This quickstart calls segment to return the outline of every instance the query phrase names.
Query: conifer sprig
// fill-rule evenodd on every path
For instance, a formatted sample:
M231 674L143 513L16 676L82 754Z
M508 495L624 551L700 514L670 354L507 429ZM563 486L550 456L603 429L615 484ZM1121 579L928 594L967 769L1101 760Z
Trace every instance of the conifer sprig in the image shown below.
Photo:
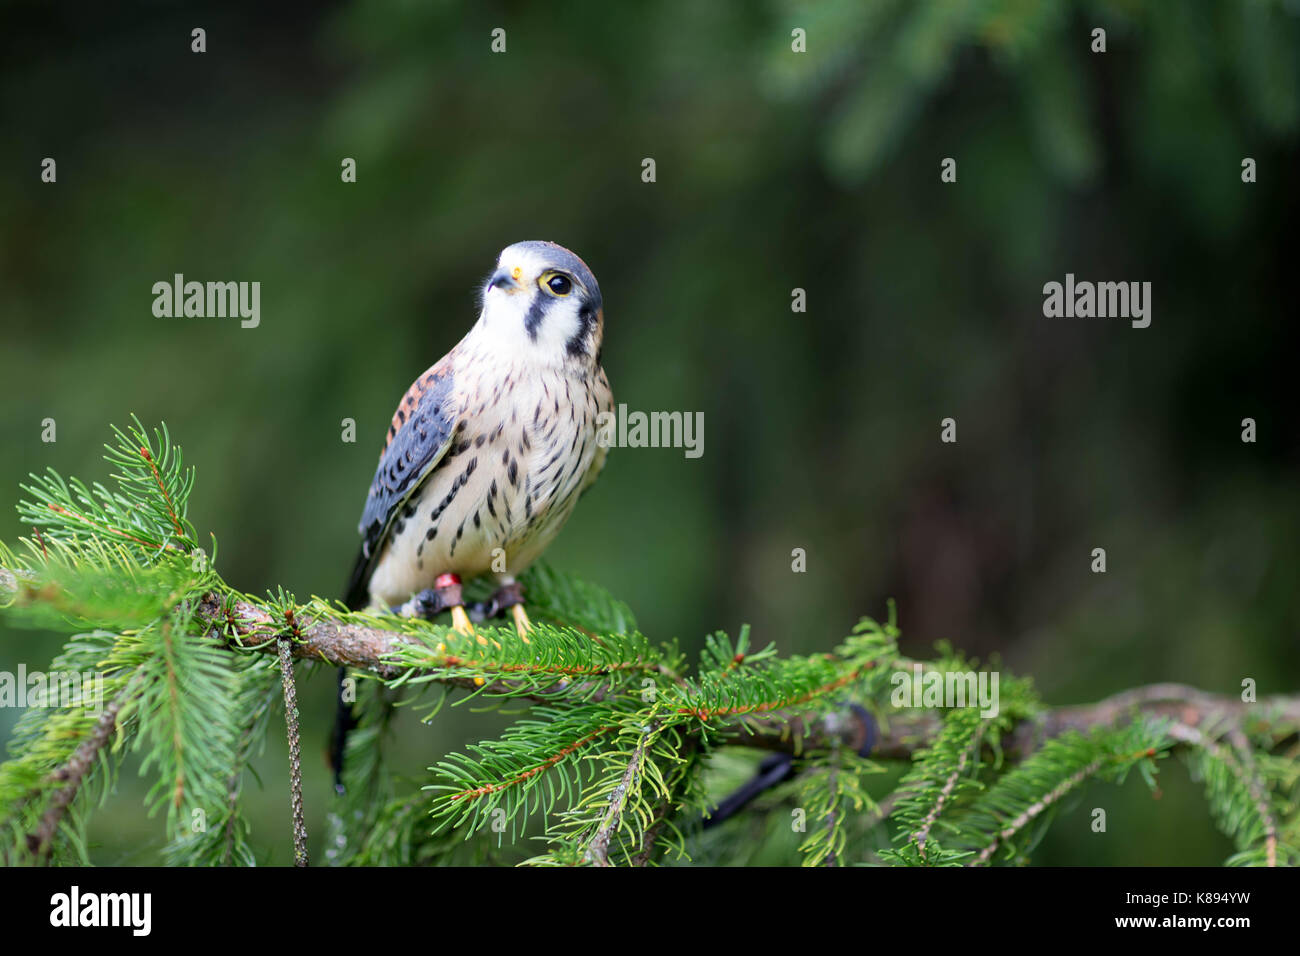
M805 866L842 866L848 856L849 841L855 836L853 823L865 814L878 815L879 807L866 789L866 777L884 772L884 767L841 746L829 752L811 754L805 761L798 798L801 807L806 814L805 835L799 846Z
M106 446L105 460L118 469L112 476L115 490L97 482L89 486L74 478L68 482L50 468L44 475L30 474L31 483L20 486L30 497L17 503L19 515L40 531L40 537L76 546L98 541L122 543L147 561L157 558L161 552L186 553L198 546L197 534L187 518L187 507L195 476L193 468L184 468L181 450L172 444L165 424L156 429L151 436L135 417L126 430L113 428L118 443Z

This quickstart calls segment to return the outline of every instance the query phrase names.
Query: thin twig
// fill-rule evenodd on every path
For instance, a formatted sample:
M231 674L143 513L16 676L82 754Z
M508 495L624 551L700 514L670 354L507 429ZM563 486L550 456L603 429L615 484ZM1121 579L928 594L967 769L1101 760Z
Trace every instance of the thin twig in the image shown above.
M615 724L602 727L566 745L537 764L507 780L492 784L466 790L450 795L449 799L454 802L463 799L474 799L502 791L525 782L532 777L544 772L565 758L599 737L615 729Z
M835 828L838 817L836 811L838 795L837 791L838 781L838 761L831 763L828 773L827 786L830 797L826 819L825 829L827 836L828 853L822 865L826 867L838 867L838 861L834 848L834 842Z
M1278 843L1277 825L1266 794L1263 782L1260 780L1253 751L1249 741L1238 725L1228 729L1228 736L1232 743L1245 773L1245 781L1250 794L1263 823L1265 832L1266 866L1276 868Z
M986 864L1001 843L1013 836L1100 768L1104 758L1098 757L1064 781L1047 794L1024 810L1009 825L998 832L994 838L968 866Z
M911 839L916 843L921 860L925 860L925 847L930 831L955 788L958 781L965 769L970 755L978 750L982 737L982 733L976 732L968 746L963 749L956 766L946 781L929 813L921 826Z
M699 758L700 735L690 735L685 740L679 753L681 759L674 780L668 784L667 792L658 799L650 824L643 830L640 848L631 858L631 865L637 867L647 866L655 858L660 847L658 841L659 836L664 827L670 825L671 818L678 809L678 801L682 788L690 779Z
M643 771L642 767L648 742L658 731L660 724L654 720L643 732L621 780L611 795L600 827L589 844L586 858L598 866L611 866L608 856L608 846L621 821L628 794Z
M303 806L300 755L299 715L293 673L292 639L285 637L278 640L279 656L284 697L290 762L290 782L295 866L304 867L308 866L307 837Z
M1197 728L1182 724L1174 724L1170 729L1170 735L1176 739L1202 749L1219 759L1246 787L1264 824L1265 835L1266 867L1276 867L1278 842L1276 823L1261 782L1258 778L1252 752L1248 741L1238 727L1231 727L1227 732L1234 745L1232 750L1223 747Z
M152 472L156 486L163 499L168 515L172 522L177 538L184 538L184 532L171 496L152 456L147 446L140 446L139 453L148 463Z

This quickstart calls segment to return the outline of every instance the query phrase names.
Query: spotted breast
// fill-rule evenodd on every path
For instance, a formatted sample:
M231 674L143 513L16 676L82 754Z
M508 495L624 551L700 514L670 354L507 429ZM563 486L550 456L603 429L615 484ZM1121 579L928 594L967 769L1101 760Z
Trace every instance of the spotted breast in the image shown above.
M370 579L370 600L389 607L432 585L439 574L450 571L467 578L490 573L503 584L524 570L541 554L571 514L578 497L602 469L607 450L597 442L597 416L613 409L612 394L603 368L588 376L568 367L540 369L523 365L501 367L472 355L473 343L463 342L447 356L450 367L459 370L444 401L461 410L445 454L399 512L379 555Z

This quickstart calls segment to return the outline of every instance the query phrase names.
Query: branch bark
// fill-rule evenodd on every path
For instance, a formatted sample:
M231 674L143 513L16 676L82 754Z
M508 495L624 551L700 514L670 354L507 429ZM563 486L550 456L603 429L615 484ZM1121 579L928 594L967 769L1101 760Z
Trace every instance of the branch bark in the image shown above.
M1083 732L1098 726L1112 726L1125 721L1137 710L1153 716L1166 716L1187 727L1209 727L1219 724L1237 726L1250 714L1268 715L1285 725L1300 726L1300 695L1273 696L1249 704L1235 696L1214 694L1187 685L1164 683L1124 690L1098 702L1053 708L1022 722L1001 741L1004 754L1020 760L1037 750L1047 740L1074 729ZM808 749L828 749L837 742L860 748L868 732L860 717L848 708L826 718L776 715L737 721L729 728L734 744L796 754ZM880 759L906 760L929 745L940 729L941 717L933 711L889 715L870 754Z
M1220 722L1237 726L1248 714L1269 714L1283 723L1300 726L1300 695L1267 697L1251 704L1235 696L1214 694L1183 684L1159 683L1122 691L1098 702L1052 708L1021 723L1002 741L1003 752L1016 760L1031 754L1046 741L1072 729L1084 731L1097 726L1110 726L1128 719L1135 710L1168 717L1187 727L1209 727ZM808 749L823 749L838 744L860 749L871 731L856 711L847 708L820 718L782 712L732 720L720 728L735 745L796 754ZM408 635L367 626L300 617L292 650L294 657L365 669L390 680L403 672L388 661L398 646L411 640ZM283 629L266 611L246 602L236 602L228 617L217 594L208 594L199 609L210 627L235 632L245 646L254 645L273 654ZM880 759L907 760L933 740L942 720L934 711L891 714L880 730L870 755ZM484 686L467 677L448 677L442 682L471 690L510 691L515 685L506 678ZM558 681L553 691L542 688L527 695L544 702L574 690L572 683L562 687Z
M291 650L294 658L320 661L342 667L352 667L368 671L384 679L393 679L404 673L405 669L390 662L400 646L416 643L409 635L367 626L312 618L299 611L296 621L296 630ZM236 601L227 613L220 594L207 593L200 602L197 614L210 631L235 635L244 649L278 653L277 640L285 634L283 624L262 608L245 601ZM515 692L519 685L508 678L482 684L470 677L447 676L439 679L444 684L490 694L494 692ZM587 689L586 683L557 679L555 687L535 690L526 696L540 702L552 702L559 697L573 694L576 688ZM599 688L585 697L589 700L600 700L602 696Z

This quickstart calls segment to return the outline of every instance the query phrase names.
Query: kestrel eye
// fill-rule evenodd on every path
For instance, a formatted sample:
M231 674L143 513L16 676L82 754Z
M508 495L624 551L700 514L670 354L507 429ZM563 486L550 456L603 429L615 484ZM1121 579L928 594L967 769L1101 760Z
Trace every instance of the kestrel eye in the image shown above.
M551 293L557 296L567 296L572 290L572 281L567 277L560 274L555 274L545 281Z

